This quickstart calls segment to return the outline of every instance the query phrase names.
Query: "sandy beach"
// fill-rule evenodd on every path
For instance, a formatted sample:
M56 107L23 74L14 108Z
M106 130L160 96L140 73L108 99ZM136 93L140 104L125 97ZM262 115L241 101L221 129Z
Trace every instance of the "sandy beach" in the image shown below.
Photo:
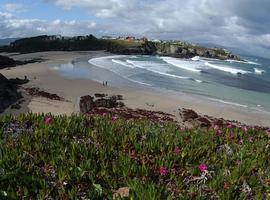
M35 113L51 113L57 115L70 115L73 113L78 113L78 97L85 95L92 95L95 93L105 93L110 95L117 94L123 95L126 106L132 108L139 108L157 111L163 111L174 115L180 120L178 109L185 108L189 108L194 110L201 114L218 118L222 118L232 120L237 120L246 124L253 125L270 126L270 117L269 113L264 113L245 109L210 101L205 101L199 98L184 94L182 95L177 94L151 91L132 88L118 88L107 86L103 86L102 83L87 79L78 79L66 77L51 69L51 67L62 64L66 64L80 58L92 58L107 55L107 53L100 51L93 51L91 52L45 52L26 54L8 54L8 56L18 60L26 60L34 58L41 58L45 60L43 62L24 65L8 69L0 70L1 73L8 78L24 78L25 75L31 81L27 84L23 87L37 87L48 92L57 94L65 99L66 101L59 101L49 100L45 98L35 97L30 98L25 105L28 111ZM24 107L20 112L25 112L26 108ZM6 113L11 112L8 109Z

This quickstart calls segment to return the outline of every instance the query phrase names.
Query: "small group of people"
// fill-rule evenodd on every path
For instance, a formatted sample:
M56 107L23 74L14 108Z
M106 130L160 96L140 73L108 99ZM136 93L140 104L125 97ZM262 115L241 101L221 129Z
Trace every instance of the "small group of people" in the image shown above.
M108 85L107 81L103 81L103 86L107 86Z

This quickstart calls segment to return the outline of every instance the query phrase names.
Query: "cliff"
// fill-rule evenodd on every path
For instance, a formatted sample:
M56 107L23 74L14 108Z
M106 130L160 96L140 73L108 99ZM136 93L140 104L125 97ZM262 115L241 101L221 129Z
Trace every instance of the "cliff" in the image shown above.
M49 36L45 35L30 38L26 38L18 40L14 42L9 46L3 47L1 51L17 52L21 52L25 53L29 52L48 51L70 51L93 50L106 50L112 53L118 54L135 55L153 55L168 56L180 58L191 58L195 56L199 56L203 57L221 59L230 59L241 60L239 57L226 50L219 48L208 48L189 44L181 41L173 42L168 41L154 42L142 40L108 39L98 39L92 35L86 36L67 37L57 36Z

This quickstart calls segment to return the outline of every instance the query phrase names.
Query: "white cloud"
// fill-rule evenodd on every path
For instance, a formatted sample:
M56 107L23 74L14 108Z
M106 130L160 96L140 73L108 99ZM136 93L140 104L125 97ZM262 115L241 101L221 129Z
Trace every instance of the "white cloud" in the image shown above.
M223 1L225 0L79 0L42 0L45 2L50 3L64 9L68 15L69 9L78 8L82 12L88 13L90 18L94 16L97 18L99 23L76 20L66 21L60 20L48 21L24 19L19 19L7 13L0 13L0 20L4 15L4 20L0 21L0 38L9 33L15 35L21 34L30 35L42 33L52 34L75 35L94 33L92 34L134 35L165 39L180 39L192 42L203 43L215 43L220 45L244 48L257 53L260 52L267 54L270 45L269 40L270 28L270 4L269 0L239 0L235 1L231 0Z
M77 21L73 20L69 21L61 21L59 18L53 21L49 21L36 19L20 19L9 13L0 12L0 38L17 37L26 37L43 34L61 34L67 36L82 34L89 34L93 32L96 32L95 27L96 29L96 23L92 21Z
M27 11L27 7L25 5L17 3L9 3L5 4L1 7L8 12L12 13L16 13L23 12Z

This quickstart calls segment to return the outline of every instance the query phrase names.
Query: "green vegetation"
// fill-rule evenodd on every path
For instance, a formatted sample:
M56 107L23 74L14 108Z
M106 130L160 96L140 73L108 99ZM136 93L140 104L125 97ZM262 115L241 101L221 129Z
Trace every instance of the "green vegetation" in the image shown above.
M13 42L8 46L4 46L0 47L0 52L6 51L7 52L18 52L25 53L47 51L78 51L101 50L106 50L112 53L118 54L135 55L152 55L169 56L181 58L191 58L197 56L221 59L233 59L240 60L240 58L234 55L230 52L223 50L225 49L208 48L192 45L184 42L178 41L166 41L154 42L148 41L144 39L130 39L126 38L116 39L98 39L92 35L71 37L63 37L59 35L54 35L50 36L46 35L40 36L20 39Z
M180 130L174 123L162 124L145 121L124 120L109 116L95 116L47 117L43 115L27 114L15 118L8 116L0 118L0 199L87 199L111 199L116 190L125 187L129 188L129 199L266 199L270 198L270 144L267 132L245 127L241 129L230 126L223 128L216 127L208 130Z

